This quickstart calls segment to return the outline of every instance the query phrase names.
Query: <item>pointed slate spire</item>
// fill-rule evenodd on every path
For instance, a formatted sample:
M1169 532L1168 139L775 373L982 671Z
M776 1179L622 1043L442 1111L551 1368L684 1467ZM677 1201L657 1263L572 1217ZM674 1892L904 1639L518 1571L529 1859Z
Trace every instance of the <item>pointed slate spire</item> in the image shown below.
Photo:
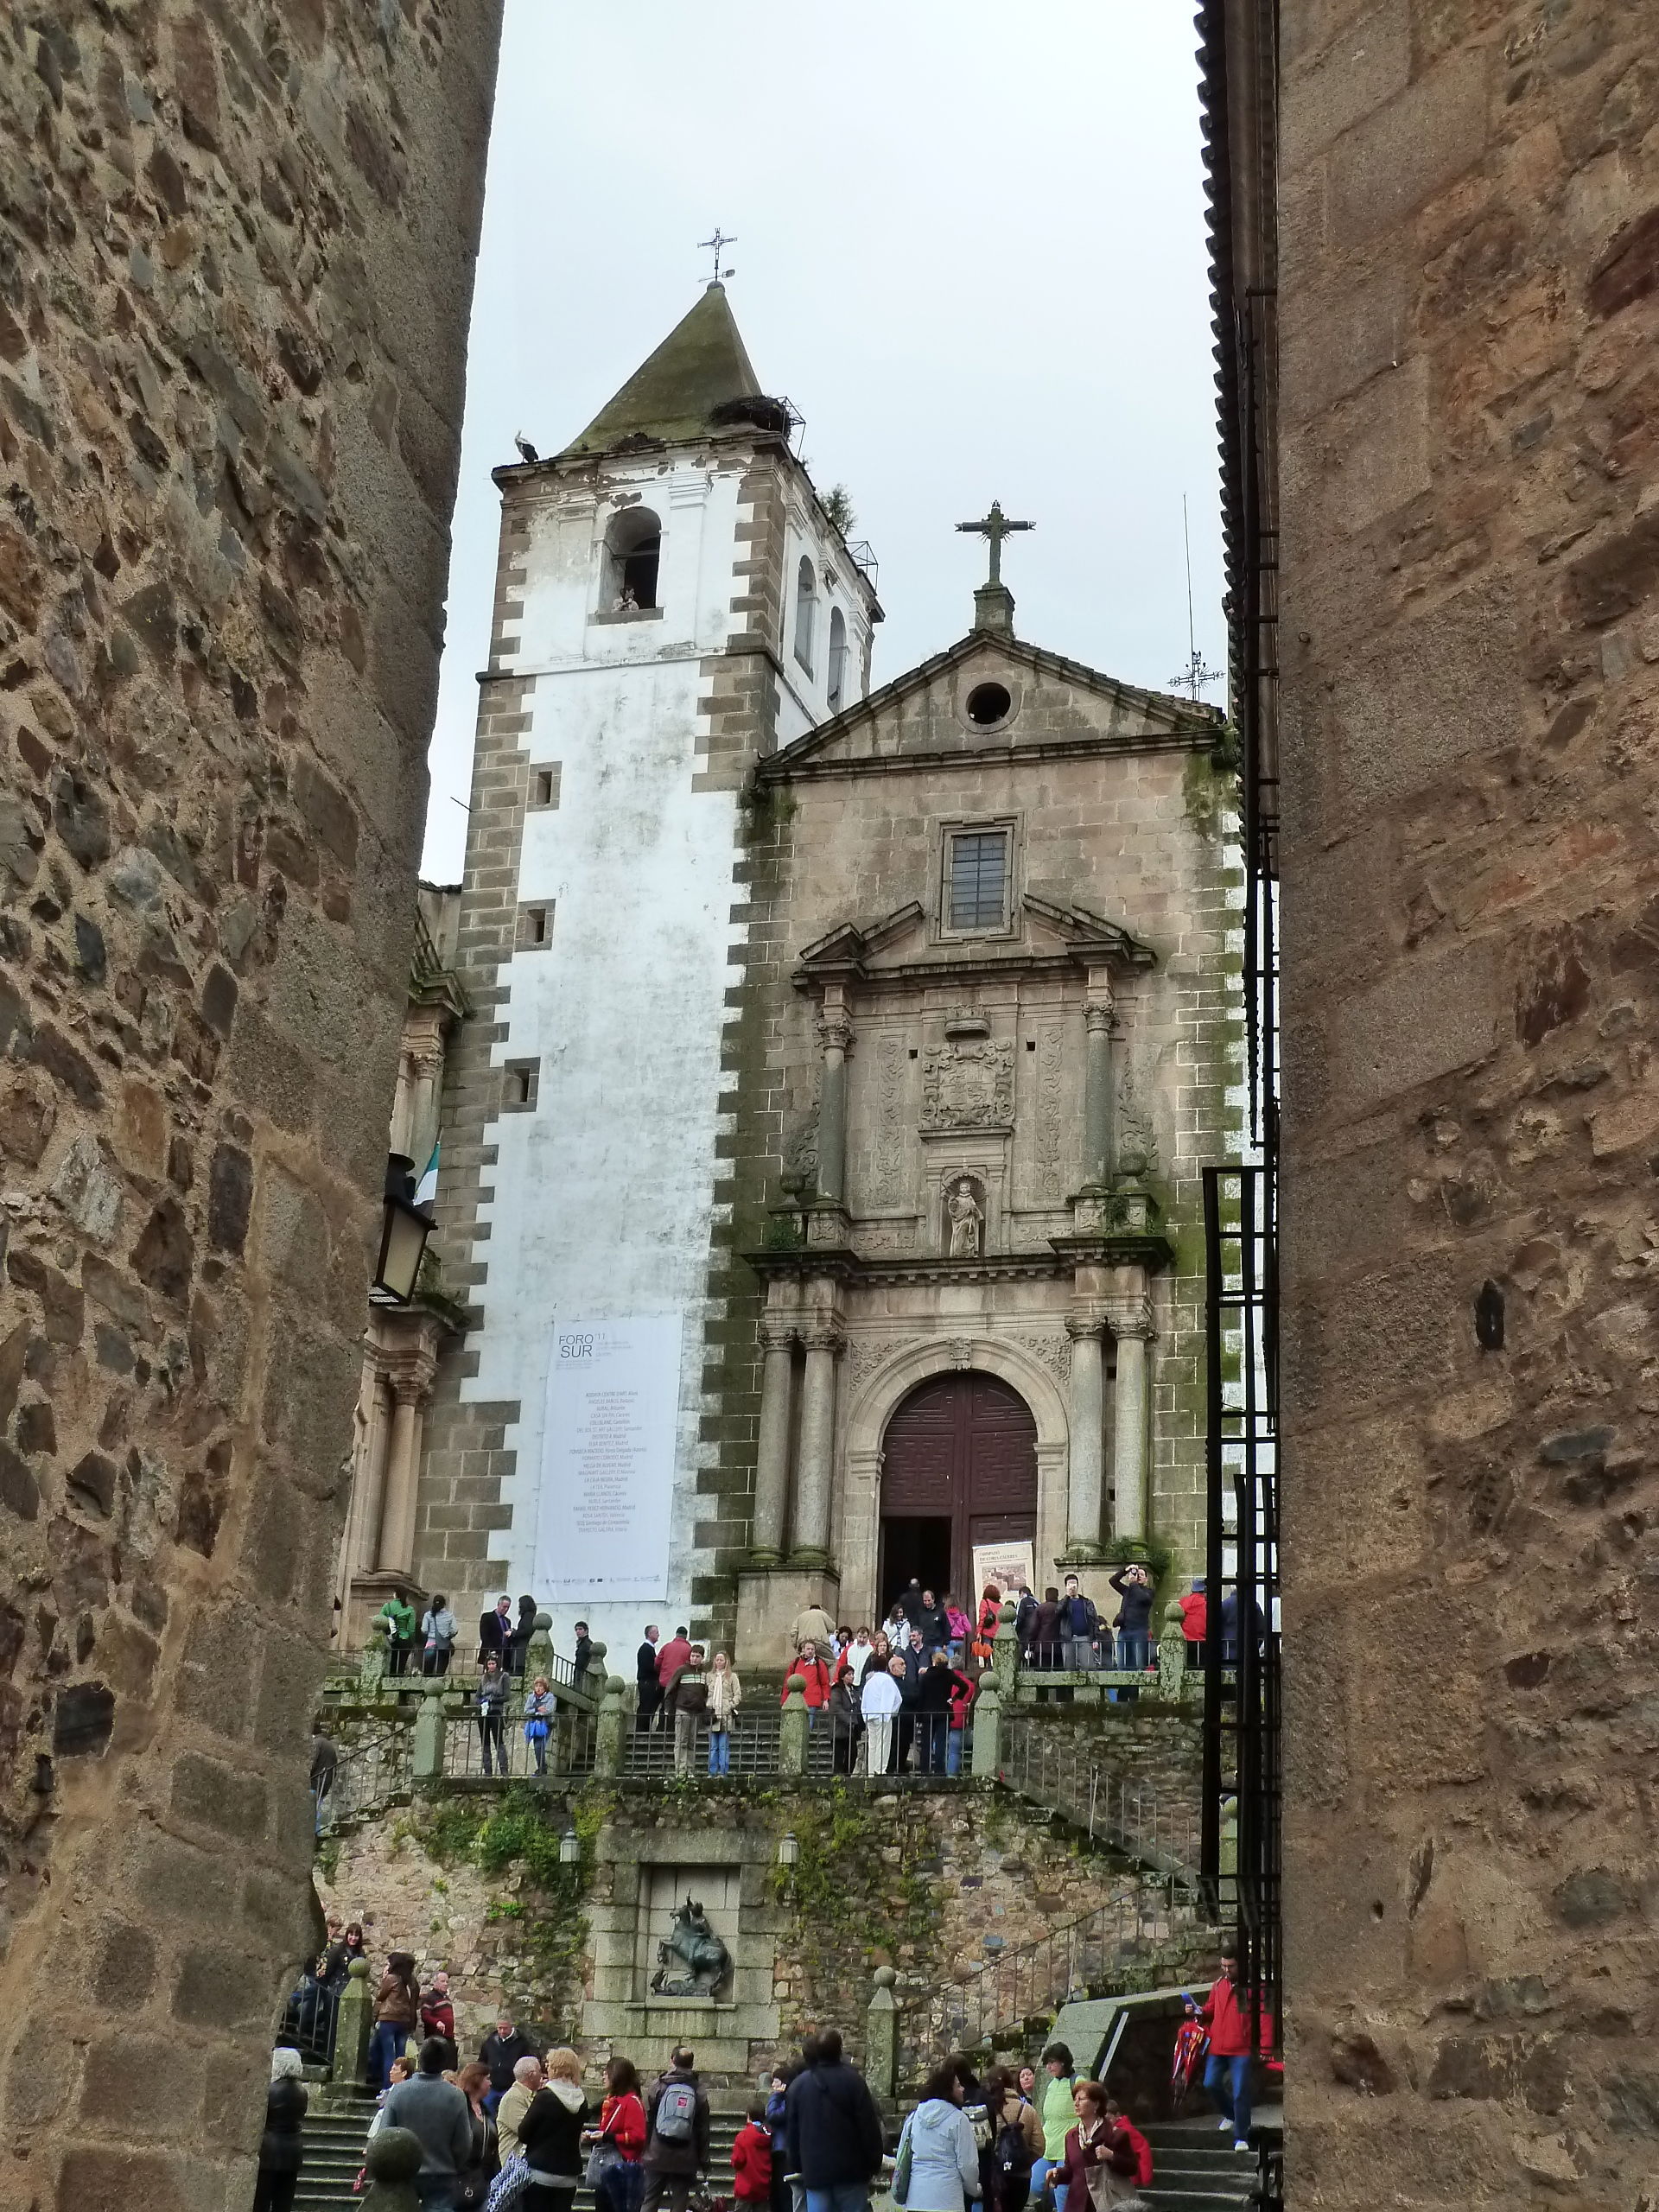
M725 403L761 396L761 388L744 346L722 284L711 282L690 310L565 451L568 455L607 450L629 437L642 436L670 442L697 436L709 427L712 412Z

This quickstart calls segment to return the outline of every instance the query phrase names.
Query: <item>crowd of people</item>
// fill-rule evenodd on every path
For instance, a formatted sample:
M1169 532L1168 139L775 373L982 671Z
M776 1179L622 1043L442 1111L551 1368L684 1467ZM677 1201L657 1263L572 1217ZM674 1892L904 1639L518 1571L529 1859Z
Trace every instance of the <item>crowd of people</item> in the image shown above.
M1149 2142L1100 2082L1078 2071L1069 2047L1052 2041L1037 2065L996 2064L980 2076L965 2056L950 2057L923 2081L898 2138L891 2171L881 2110L834 2028L806 2037L798 2058L773 2070L767 2095L752 2100L730 2152L731 2196L747 2212L865 2212L880 2181L904 2212L1096 2212L1129 2204L1153 2179ZM590 2098L580 2056L566 2046L539 2052L506 2011L499 2012L472 2060L462 2063L447 1975L438 1973L423 1992L408 1951L392 1950L378 1986L369 2072L379 2099L370 2136L386 2126L408 2130L422 2146L418 2191L424 2212L567 2212L584 2180L604 2212L688 2212L693 2189L711 2181L711 2111L692 2050L681 2046L648 2087L627 2056L613 2053L603 2069L603 2091ZM1198 2068L1236 2151L1249 2148L1252 2021L1236 1956L1229 1951L1206 1997L1190 1996L1172 2068L1178 2099ZM298 2050L280 2046L273 2055L255 2212L289 2212L302 2159L302 2126L308 2102ZM361 1928L334 1926L318 1974L333 1972L333 1955L361 1956Z

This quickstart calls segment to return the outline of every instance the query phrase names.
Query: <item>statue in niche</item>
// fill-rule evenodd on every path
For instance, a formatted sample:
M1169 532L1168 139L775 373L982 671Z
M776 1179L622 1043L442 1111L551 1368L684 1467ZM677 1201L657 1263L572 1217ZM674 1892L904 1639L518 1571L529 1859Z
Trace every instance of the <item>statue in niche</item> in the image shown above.
M945 1205L949 1228L949 1257L977 1258L982 1255L984 1216L970 1179L958 1179Z
M1157 1143L1154 1124L1141 1090L1133 1058L1126 1055L1118 1090L1116 1120L1117 1167L1120 1175L1135 1180L1157 1172Z
M659 1966L650 1985L652 1994L711 1999L729 1970L730 1953L722 1940L714 1932L701 1904L689 1897L677 1911L671 1934L658 1945Z

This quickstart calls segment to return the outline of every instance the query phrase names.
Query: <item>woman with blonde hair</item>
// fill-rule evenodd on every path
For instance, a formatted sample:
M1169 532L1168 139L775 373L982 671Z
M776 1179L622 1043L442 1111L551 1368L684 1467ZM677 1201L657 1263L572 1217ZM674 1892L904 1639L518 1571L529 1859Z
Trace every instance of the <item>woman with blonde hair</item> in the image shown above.
M707 1684L707 1708L709 1726L709 1776L729 1776L730 1733L733 1719L741 1701L741 1684L726 1651L715 1651Z
M550 2052L544 2062L545 2082L532 2099L518 2127L519 2147L529 2171L529 2184L521 2201L521 2212L569 2212L583 2176L582 2139L590 2112L582 2088L582 2063L575 2051L563 2046Z

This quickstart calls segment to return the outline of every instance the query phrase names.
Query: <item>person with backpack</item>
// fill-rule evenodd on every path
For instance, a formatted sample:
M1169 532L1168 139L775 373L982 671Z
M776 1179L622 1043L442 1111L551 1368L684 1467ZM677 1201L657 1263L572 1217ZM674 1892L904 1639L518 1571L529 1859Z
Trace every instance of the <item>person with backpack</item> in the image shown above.
M647 2141L642 2161L645 2177L641 2212L656 2212L665 2198L671 2212L687 2212L691 2183L707 2171L709 2161L710 2121L709 2099L698 2082L693 2050L682 2045L673 2051L670 2068L656 2082L649 2101Z
M807 2212L866 2212L874 2180L881 2167L885 2145L880 2112L862 2075L844 2059L842 2038L837 2029L823 2030L803 2051L806 2063L789 2088L785 2100L788 2169L802 2177Z
M1022 2212L1031 2191L1033 2171L1044 2149L1044 2132L1038 2114L1022 2094L1012 2069L999 2066L988 2071L981 2089L990 2129L990 2140L982 2156L981 2165L987 2212Z
M1033 2196L1041 2196L1049 2171L1064 2163L1067 2135L1076 2120L1073 2096L1075 2069L1071 2051L1065 2044L1055 2041L1046 2047L1041 2056L1046 2079L1042 2090L1039 2113L1044 2140L1041 2155L1034 2161L1031 2185ZM1055 2212L1065 2212L1065 2191L1063 2179L1056 2183L1053 2193Z

